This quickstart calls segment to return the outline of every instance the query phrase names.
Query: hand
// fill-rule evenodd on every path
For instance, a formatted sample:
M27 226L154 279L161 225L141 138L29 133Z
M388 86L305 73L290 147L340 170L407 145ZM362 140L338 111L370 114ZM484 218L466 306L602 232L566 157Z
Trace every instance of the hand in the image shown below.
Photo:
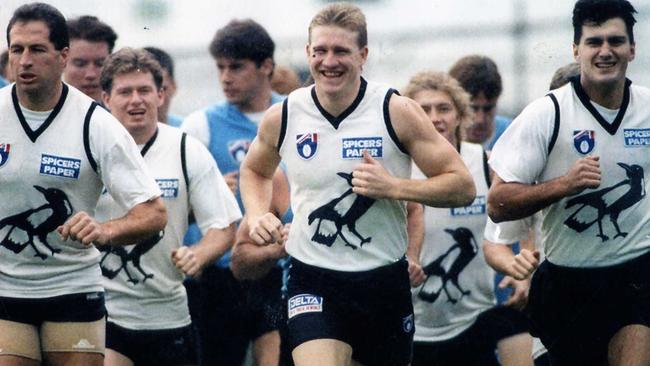
M363 162L356 167L351 175L353 176L352 183L354 193L377 199L388 198L392 198L394 187L397 185L396 180L377 160L373 158L366 149L363 153Z
M426 279L426 276L423 271L420 263L407 258L408 264L408 268L410 284L413 288L420 286Z
M498 286L500 289L504 289L508 287L512 288L513 290L508 299L504 304L506 306L510 306L518 310L522 310L527 303L528 299L528 295L530 284L530 279L521 280L517 280L509 276L505 276Z
M172 263L180 270L185 274L193 277L198 276L202 272L202 268L199 262L197 257L194 252L190 247L182 246L172 251L171 256Z
M567 196L578 194L588 188L597 188L601 182L601 172L599 162L599 157L595 156L587 156L587 157L579 159L573 164L564 176L565 181L568 189Z
M225 181L232 193L235 194L237 193L238 189L239 171L233 171L223 175Z
M274 243L283 243L283 226L278 217L269 212L256 219L252 219L249 223L250 226L249 235L253 242L259 245L266 245Z
M62 225L56 229L60 236L61 240L65 241L69 239L74 241L78 241L87 246L94 244L105 245L110 242L110 236L101 228L103 226L85 212L81 211L70 218Z
M519 253L515 255L512 262L508 266L508 270L506 274L511 276L517 280L524 280L530 277L535 270L539 265L540 256L540 252L536 250L535 251L531 251L527 249L521 249Z

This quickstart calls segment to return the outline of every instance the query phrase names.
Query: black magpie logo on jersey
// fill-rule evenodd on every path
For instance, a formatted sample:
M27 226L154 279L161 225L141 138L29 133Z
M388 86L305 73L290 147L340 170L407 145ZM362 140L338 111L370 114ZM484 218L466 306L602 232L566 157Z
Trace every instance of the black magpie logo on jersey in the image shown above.
M628 165L619 161L618 165L625 170L627 178L611 186L584 194L570 199L566 202L565 209L577 206L577 208L563 223L580 234L582 232L596 223L598 224L598 236L603 242L609 240L608 236L604 234L602 221L606 215L609 219L616 231L614 238L627 236L627 232L622 232L618 223L618 219L621 212L629 208L644 198L646 193L645 188L644 171L642 167L638 165Z
M238 164L242 163L247 153L251 143L250 140L244 139L238 139L240 140L228 141L228 150L233 160Z
M7 161L8 161L10 152L10 147L11 145L7 143L4 143L0 144L0 167L4 166Z
M352 188L352 173L344 173L340 172L336 174L345 179L350 188L338 197L319 207L309 214L308 219L309 226L316 220L318 221L315 231L311 239L317 243L331 247L339 235L345 243L345 245L355 249L371 241L372 237L363 237L356 229L356 223L370 208L374 204L375 199L353 193ZM352 243L343 231L344 227L360 241ZM322 227L324 222L330 224L326 227ZM327 232L329 228L330 233Z
M135 285L141 282L132 275L128 268L129 262L143 276L142 283L149 279L154 277L154 274L146 273L142 267L140 261L142 256L154 247L164 237L164 231L161 231L150 238L137 243L129 252L125 247L119 246L101 246L97 248L104 253L100 261L101 270L103 275L109 279L114 279L123 269L125 272L129 281ZM106 262L109 257L119 257L119 265L115 268L110 268Z
M296 143L297 151L299 155L302 159L307 160L311 159L316 153L318 148L318 133L305 133L296 135Z
M55 188L45 188L35 185L34 188L42 194L47 202L39 207L27 210L0 220L0 232L5 231L4 235L0 243L0 245L18 254L28 245L32 247L35 252L35 256L45 260L48 256L40 251L35 244L35 238L48 249L52 255L61 251L60 249L53 248L49 243L47 239L48 234L54 231L61 225L66 222L73 212L72 206L65 192Z
M587 155L594 149L595 145L595 131L591 130L573 130L573 138L574 146L577 152L583 155Z
M418 297L424 301L432 303L436 301L443 290L446 294L448 301L454 304L465 295L469 295L471 291L463 289L459 282L459 277L461 273L474 258L478 252L478 247L473 234L468 228L462 227L455 229L444 229L444 231L451 235L455 242L446 252L430 263L423 267L423 271L427 277L425 281L421 286ZM447 286L450 281L459 293L458 297L452 296Z

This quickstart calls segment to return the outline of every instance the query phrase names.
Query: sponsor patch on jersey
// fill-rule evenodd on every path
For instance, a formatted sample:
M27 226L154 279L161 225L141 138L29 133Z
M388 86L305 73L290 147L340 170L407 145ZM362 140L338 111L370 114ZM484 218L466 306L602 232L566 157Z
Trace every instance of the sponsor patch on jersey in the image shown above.
M383 137L362 137L358 138L342 138L342 159L362 159L364 150L368 151L371 156L375 158L383 158Z
M7 161L8 161L10 152L10 147L11 145L7 143L2 143L4 144L0 144L0 167L4 166Z
M456 207L450 209L452 216L459 216L478 215L482 215L486 213L486 196L477 196L471 205L463 207Z
M288 301L288 314L289 318L305 313L316 312L322 312L323 306L323 298L319 296L308 294L301 294L292 297Z
M308 160L312 158L316 154L318 147L318 133L305 133L296 135L296 144L298 155L303 159Z
M650 129L624 129L624 142L626 147L650 147Z
M45 175L74 179L78 179L79 177L81 165L81 160L72 158L56 156L47 154L41 154L40 174Z
M155 179L162 193L162 198L178 198L179 183L179 179Z
M595 130L574 130L573 134L573 138L574 146L577 152L583 155L587 155L594 149L595 145Z
M247 153L251 143L251 140L241 139L239 140L228 141L228 148L230 155L236 163L242 163Z

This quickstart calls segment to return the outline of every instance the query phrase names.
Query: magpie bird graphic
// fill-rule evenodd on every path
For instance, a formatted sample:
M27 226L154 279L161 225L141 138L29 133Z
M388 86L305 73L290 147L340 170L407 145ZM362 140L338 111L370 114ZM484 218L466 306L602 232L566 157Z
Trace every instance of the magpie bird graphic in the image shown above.
M363 237L356 229L356 221L367 212L374 203L375 199L353 193L352 188L348 188L343 194L311 212L308 217L308 224L311 225L315 220L319 220L311 240L324 245L331 247L338 236L340 236L347 246L355 249L371 241L372 237ZM321 226L324 221L332 223L337 230L332 234L324 234L321 230ZM343 232L343 227L345 227L360 240L359 245L352 244ZM352 187L352 173L346 173L340 172L336 174L345 179L349 186ZM349 200L353 201L349 205Z
M146 280L154 277L154 275L146 272L141 266L140 260L142 256L154 247L164 236L164 231L160 231L159 233L149 238L138 243L129 252L122 246L102 246L97 249L105 253L100 260L100 265L102 273L106 278L113 279L121 272L119 271L124 270L128 278L128 281L134 284L138 284L140 281L132 275L128 268L128 263L130 262L136 270L142 274L143 278L143 284ZM111 269L104 263L110 255L118 256L121 264L115 269Z
M50 251L52 256L56 253L60 253L61 249L55 248L50 245L47 239L48 234L67 221L73 212L72 206L65 192L56 188L45 188L35 185L33 187L42 194L47 202L39 207L27 210L5 218L0 221L0 231L7 229L0 243L0 245L12 251L17 254L23 251L28 245L32 247L35 252L35 256L45 260L48 256L40 251L35 244L35 238Z
M603 242L609 240L608 236L604 234L603 229L602 221L605 216L608 216L616 231L614 238L627 236L627 232L622 232L618 223L618 219L621 212L629 208L644 198L646 194L645 189L644 171L642 167L638 165L628 165L619 161L618 165L625 170L627 178L609 187L594 191L572 198L566 202L565 210L577 205L577 209L564 221L565 225L579 233L584 231L595 223L597 223L599 232L597 235ZM626 186L627 190L623 190Z
M471 293L471 291L463 289L459 282L459 275L478 253L478 246L472 232L468 228L462 227L455 229L445 229L444 231L451 235L455 242L446 252L430 263L422 268L427 277L418 293L418 297L423 300L432 303L436 301L443 290L446 294L448 301L454 304L461 298ZM426 290L428 284L430 280L438 277L440 286L437 290L431 291ZM460 298L456 298L451 295L447 287L450 281L460 293Z

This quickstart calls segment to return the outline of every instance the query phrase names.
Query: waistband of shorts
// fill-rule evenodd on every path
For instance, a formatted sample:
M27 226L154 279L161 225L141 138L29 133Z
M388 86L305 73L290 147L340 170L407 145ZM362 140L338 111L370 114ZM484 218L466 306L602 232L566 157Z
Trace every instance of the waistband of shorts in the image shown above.
M610 266L598 267L571 267L556 265L546 259L543 264L547 266L548 270L557 274L577 275L602 276L611 276L611 275L643 270L650 270L650 251L625 262Z
M291 270L301 272L303 271L331 278L342 278L348 280L353 280L357 279L361 280L368 277L385 276L395 273L400 273L409 267L405 256L396 261L396 262L369 270L361 271L339 271L313 266L300 261L295 258L292 258L291 265Z

